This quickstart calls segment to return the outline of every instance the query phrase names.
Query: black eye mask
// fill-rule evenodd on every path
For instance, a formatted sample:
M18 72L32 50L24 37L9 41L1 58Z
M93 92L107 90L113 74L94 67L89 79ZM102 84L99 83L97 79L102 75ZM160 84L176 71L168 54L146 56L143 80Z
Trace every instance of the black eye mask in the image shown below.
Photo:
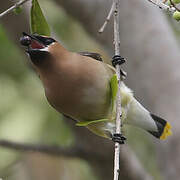
M56 40L54 40L54 39L50 37L42 36L35 34L30 35L24 32L23 31L23 35L20 39L20 43L24 46L32 47L32 49L39 49L44 48L53 43L54 42L56 42Z
M32 36L36 38L37 39L39 39L37 40L43 44L43 45L47 46L53 43L53 42L57 42L52 38L43 36L36 35L34 35Z

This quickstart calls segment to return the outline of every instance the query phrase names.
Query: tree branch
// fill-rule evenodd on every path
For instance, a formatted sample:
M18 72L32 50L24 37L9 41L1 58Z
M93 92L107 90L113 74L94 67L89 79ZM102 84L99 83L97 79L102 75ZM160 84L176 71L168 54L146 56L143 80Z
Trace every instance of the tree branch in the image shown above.
M174 10L176 10L180 12L180 9L177 7L176 7L175 3L171 0L169 0L171 5L176 9Z
M159 0L148 0L148 1L162 9L168 11L172 13L175 12L176 9L173 7L171 7L167 5Z
M43 153L49 155L58 156L73 157L77 157L91 161L96 160L99 162L104 163L104 158L107 158L107 156L104 156L102 153L100 154L93 151L87 151L87 149L83 147L78 146L74 146L66 148L63 148L59 146L53 145L40 145L34 144L20 143L14 142L7 140L0 140L0 147L5 148L9 148L7 149L23 152L36 152ZM126 177L131 179L146 180L152 180L151 176L146 172L132 151L126 146L123 150L123 154L124 156L122 157L123 167L122 167L125 171L125 173L128 169L129 173L128 176L126 173ZM110 163L109 159L108 161L108 165ZM129 177L134 177L132 178Z
M0 18L6 15L18 7L19 7L28 1L30 0L21 0L15 4L11 7L0 14Z
M119 25L120 20L119 17L119 0L113 0L114 12L114 39L115 55L120 55L120 42ZM121 103L120 86L121 75L120 72L120 66L118 63L116 66L116 73L118 81L118 88L116 104L116 134L120 134L121 132ZM118 180L119 175L119 171L120 149L120 144L117 142L115 142L115 146L114 163L114 180Z
M78 146L74 146L66 148L61 147L56 145L44 145L21 143L14 142L6 140L0 140L0 146L6 148L18 151L25 152L37 152L44 153L50 155L59 156L74 157L80 157L82 158L90 156L90 154L83 149L85 148L81 148ZM95 156L99 156L99 154L97 155L94 152L93 157ZM92 159L92 156L91 157Z
M114 3L112 3L112 5L108 15L104 23L101 28L100 28L98 32L101 33L103 33L105 28L106 27L108 22L109 22L112 15L114 11Z

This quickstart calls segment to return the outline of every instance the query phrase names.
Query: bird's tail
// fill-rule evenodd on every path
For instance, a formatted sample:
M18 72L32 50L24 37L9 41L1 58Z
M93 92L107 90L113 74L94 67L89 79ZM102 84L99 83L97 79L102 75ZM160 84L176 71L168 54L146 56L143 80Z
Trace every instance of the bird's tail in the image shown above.
M125 123L136 126L145 130L151 134L155 137L161 139L161 140L165 140L166 138L172 134L171 129L171 125L163 119L153 114L152 114L148 111L147 111L134 97L129 105L129 107L127 113L126 121Z
M165 140L166 138L172 134L171 127L170 123L169 123L163 119L153 114L150 114L152 118L155 122L157 126L158 130L159 131L147 131L157 138L162 139L160 140Z

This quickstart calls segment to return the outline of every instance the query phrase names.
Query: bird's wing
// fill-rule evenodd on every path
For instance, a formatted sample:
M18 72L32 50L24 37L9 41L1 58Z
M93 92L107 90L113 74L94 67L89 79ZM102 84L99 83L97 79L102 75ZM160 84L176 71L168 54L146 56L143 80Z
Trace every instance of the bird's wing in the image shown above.
M96 53L88 52L78 52L78 54L81 54L79 55L90 57L94 59L99 61L103 61L100 54Z
M81 54L79 55L90 57L98 61L104 62L103 61L103 60L100 54L99 53L85 52L78 52L78 54ZM122 75L121 80L124 80L126 78L127 74L126 72L121 69L120 68L121 77ZM114 74L115 72L115 68L113 66L106 64L112 71Z

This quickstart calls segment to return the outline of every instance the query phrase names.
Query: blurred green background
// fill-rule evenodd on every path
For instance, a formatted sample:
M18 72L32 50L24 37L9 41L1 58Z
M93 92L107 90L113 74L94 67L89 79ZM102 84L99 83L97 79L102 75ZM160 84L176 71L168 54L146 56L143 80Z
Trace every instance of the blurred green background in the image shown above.
M17 142L24 142L54 145L58 145L68 147L74 141L72 133L64 121L61 115L56 112L48 103L44 95L44 91L40 81L31 67L25 56L13 42L7 34L4 26L0 23L0 138ZM42 166L44 171L47 170L54 175L54 179L59 179L63 180L73 178L73 180L89 179L90 180L97 179L87 162L76 158L66 160L62 157L57 158L53 157L45 157L45 155L39 154L28 154L20 153L0 147L0 177L6 180L35 179L40 179L37 174L43 172L36 172L36 166ZM87 51L98 52L102 54L106 62L108 61L108 56L97 42L90 37L76 20L66 14L64 10L51 1L45 0L41 0L40 3L42 8L45 13L48 22L54 35L59 39L64 46L73 51ZM156 154L150 137L143 132L137 130L131 131L131 127L127 127L126 132L128 139L128 143L133 149L148 172L153 175L154 179L161 179L157 165L156 158ZM51 160L53 165L50 169L45 164ZM54 174L53 169L60 169L59 174ZM141 141L134 141L133 138L141 139ZM37 159L42 163L38 163ZM47 175L44 179L48 179Z

